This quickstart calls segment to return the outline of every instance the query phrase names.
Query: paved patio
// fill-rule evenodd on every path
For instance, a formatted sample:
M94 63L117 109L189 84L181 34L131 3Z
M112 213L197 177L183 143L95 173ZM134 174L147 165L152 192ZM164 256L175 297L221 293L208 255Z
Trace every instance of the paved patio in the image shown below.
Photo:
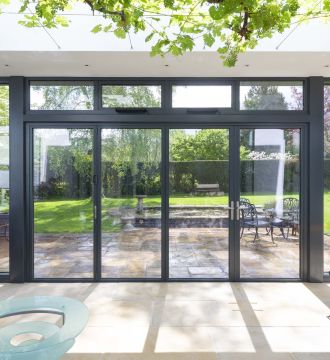
M9 258L8 253L9 255L9 241L3 237L0 237L0 273L4 273L9 271Z
M202 283L80 283L60 284L52 283L0 284L1 299L17 296L48 295L74 297L85 303L90 313L88 324L68 353L61 360L312 360L329 360L330 356L329 334L330 330L330 285L326 284L278 283ZM0 320L0 327L9 321L19 321L37 319L57 323L58 315L34 314Z
M226 278L228 274L228 245L226 229L199 228L178 228L170 230L170 276L176 278ZM155 278L160 277L160 229L147 228L115 234L104 234L102 250L102 271L104 277L144 277ZM92 269L93 247L91 234L37 234L35 245L35 277L70 277L74 278L85 277L92 277ZM276 277L276 274L283 277L296 277L299 251L297 237L290 237L287 241L277 236L275 247L271 242L269 236L262 236L259 242L253 243L253 234L243 236L241 243L241 277ZM9 243L5 238L0 238L0 272L7 272L9 267L9 260L8 255ZM325 269L330 269L330 236L325 236Z
M171 228L170 233L170 250L169 254L170 268L170 278L228 278L228 237L226 228ZM161 273L161 261L160 257L161 239L160 228L137 228L130 231L123 231L119 233L104 233L102 241L102 277L117 278L121 277L136 278L159 278ZM92 277L93 269L93 249L92 238L90 234L35 234L35 276L41 278L55 277L59 278L64 277ZM299 276L299 244L298 237L290 236L288 240L279 236L275 238L275 245L271 241L270 236L262 235L259 241L253 243L253 233L245 234L241 240L241 277L273 277L294 278Z

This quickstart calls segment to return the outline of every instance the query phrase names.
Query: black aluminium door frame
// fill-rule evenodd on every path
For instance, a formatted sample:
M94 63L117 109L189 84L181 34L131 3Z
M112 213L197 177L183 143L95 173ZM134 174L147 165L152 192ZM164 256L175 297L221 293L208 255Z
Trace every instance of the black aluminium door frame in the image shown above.
M299 206L300 216L300 221L299 256L299 278L240 278L240 242L239 235L236 235L235 239L235 261L238 266L236 269L236 275L238 275L235 280L245 282L272 282L277 281L282 282L307 281L309 275L308 270L309 262L308 260L309 242L307 238L308 230L309 200L309 183L308 179L309 157L309 145L308 140L309 124L301 123L288 123L279 124L281 123L254 124L239 124L237 127L238 147L240 144L240 129L300 129L299 139L300 138L299 156L300 172ZM239 201L240 195L240 183L238 183L236 187L237 191L235 194L235 201ZM235 225L236 234L240 231L239 221L237 221ZM238 166L240 166L240 155L238 152ZM240 168L237 168L237 174L240 174ZM239 178L235 179L239 182Z
M243 123L242 122L234 123L207 124L194 122L193 124L189 123L177 125L168 125L167 129L228 129L230 133L229 170L229 205L233 200L235 205L240 198L240 129L300 129L300 191L299 195L300 199L300 239L299 250L300 274L299 278L240 278L240 231L239 220L236 216L236 207L235 212L234 221L229 221L229 275L228 279L201 278L197 279L181 278L167 278L166 281L176 281L180 282L184 281L197 282L205 281L216 282L232 281L251 282L289 282L306 281L308 278L308 253L309 243L307 238L308 230L307 224L308 224L309 195L308 188L308 169L309 153L308 136L309 124L303 123L288 122L264 123L257 122ZM168 227L166 230L168 235ZM166 215L168 218L168 211Z
M207 123L200 123L195 121L180 124L162 123L92 123L88 122L78 123L52 122L26 123L26 143L27 147L26 158L26 172L27 176L26 187L26 198L28 233L26 260L26 281L45 282L79 282L102 281L126 282L143 281L147 282L168 281L189 281L193 282L210 281L242 281L246 282L257 281L299 281L308 279L308 250L309 244L307 240L308 204L308 124L295 122L275 123ZM202 129L206 128L221 129L228 129L230 133L229 170L229 201L239 201L239 164L240 128L253 128L257 129L276 128L282 129L289 128L301 128L300 139L301 143L300 150L301 178L300 186L301 210L300 269L300 279L262 278L240 279L239 240L239 221L230 221L229 237L229 279L204 278L200 279L183 279L169 278L169 243L168 239L169 229L168 219L169 213L169 183L168 179L169 157L169 129ZM37 128L71 128L92 129L94 133L94 162L93 166L96 177L93 188L93 200L96 207L96 213L94 217L94 278L74 278L34 279L33 272L34 255L33 248L33 130ZM162 203L162 243L161 247L162 267L162 277L158 279L146 278L120 278L110 279L101 277L101 208L100 204L101 186L100 178L101 170L101 132L103 128L149 128L162 130L162 155L161 178L163 182Z
M26 281L43 282L89 282L98 280L97 276L99 267L99 255L97 251L99 238L98 233L99 225L98 227L99 217L95 210L99 194L98 179L93 176L92 198L93 200L93 270L94 276L90 278L34 278L34 193L33 189L34 173L34 138L33 134L35 129L88 129L93 130L93 144L94 148L93 155L93 174L97 173L99 154L95 145L97 144L98 128L94 124L74 123L30 123L25 126L26 138L26 173L26 206L27 234L25 267Z
M108 128L117 129L134 128L160 129L162 133L162 155L161 178L165 179L166 155L167 154L166 145L167 132L165 127L157 124L111 124L107 123L55 122L42 122L38 123L27 123L25 127L26 137L26 199L27 231L26 262L25 271L26 281L41 282L84 282L99 281L128 282L141 281L156 282L166 280L166 274L168 271L166 253L167 255L165 238L166 236L166 216L162 216L162 228L161 261L162 277L158 279L148 278L102 278L101 273L101 212L101 131ZM34 278L34 237L33 178L34 170L33 163L34 159L33 146L33 133L34 129L89 129L93 130L93 212L94 221L93 242L93 262L94 276L90 278ZM166 198L166 190L162 194L162 213L166 213ZM163 189L167 188L166 184Z

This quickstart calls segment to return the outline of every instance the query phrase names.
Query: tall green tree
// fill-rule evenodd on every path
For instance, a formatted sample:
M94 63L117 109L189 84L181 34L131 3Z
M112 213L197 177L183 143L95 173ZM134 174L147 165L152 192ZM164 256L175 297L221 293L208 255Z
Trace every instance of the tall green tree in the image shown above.
M178 133L173 134L170 143L171 160L176 161L212 160L228 160L229 156L229 150L228 131L223 129L206 129L198 131L194 134Z
M324 145L325 157L326 157L330 159L330 86L327 84L324 88Z
M31 108L41 110L89 110L93 109L94 90L93 86L85 85L77 83L70 85L64 85L53 83L54 84L48 82L47 86L39 85L31 85Z
M292 25L318 17L327 18L330 14L330 0L324 0L182 0L55 0L20 0L22 4L20 11L26 18L19 23L29 27L40 27L53 28L59 26L69 26L69 20L62 14L77 3L85 4L93 14L101 14L107 21L97 25L91 30L95 33L102 31L111 32L119 38L125 38L131 33L146 32L145 42L152 42L152 55L170 53L174 55L180 55L187 51L191 51L200 40L206 47L214 47L223 59L226 66L235 66L239 53L255 48L261 39L272 37L276 33L282 33ZM0 4L8 4L11 0L0 0ZM28 11L33 8L32 14Z
M1 85L0 83L0 126L8 126L9 124L9 86L7 85Z
M244 108L250 110L288 110L288 105L283 94L279 91L277 86L271 86L266 83L265 84L255 85L257 86L252 85L249 90L244 100Z
M156 86L135 86L114 85L110 86L103 86L102 91L102 98L103 106L110 107L139 107L141 108L146 107L151 108L155 107L156 108L161 106L161 88Z
M204 129L195 132L194 134L188 134L182 131L176 131L171 133L170 142L170 152L172 161L184 161L207 160L229 160L229 134L227 130L223 129ZM247 152L244 146L241 146L240 153L241 151L241 158L244 158Z

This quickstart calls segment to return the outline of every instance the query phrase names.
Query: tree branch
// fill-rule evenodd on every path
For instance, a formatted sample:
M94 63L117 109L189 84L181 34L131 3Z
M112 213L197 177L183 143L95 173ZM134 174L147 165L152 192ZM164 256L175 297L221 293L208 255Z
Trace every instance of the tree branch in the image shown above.
M118 16L120 17L122 22L125 23L126 21L125 13L124 10L118 11L111 11L104 7L95 7L92 1L90 0L84 0L84 1L91 9L94 15L95 10L96 11L100 12L104 15L111 15Z

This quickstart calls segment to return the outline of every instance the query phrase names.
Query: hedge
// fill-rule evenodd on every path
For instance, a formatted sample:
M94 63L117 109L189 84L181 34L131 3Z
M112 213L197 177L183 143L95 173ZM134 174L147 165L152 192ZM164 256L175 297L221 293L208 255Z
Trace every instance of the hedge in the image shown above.
M241 191L248 193L275 193L278 185L282 187L284 182L284 192L289 193L299 192L299 160L287 160L284 165L281 160L241 160ZM104 196L121 196L137 194L156 195L161 194L160 164L154 164L138 163L136 169L127 163L115 164L110 162L102 163L102 190ZM220 192L229 193L229 160L211 161L205 161L169 162L170 189L172 193L192 193L198 184L219 184ZM72 160L65 159L62 163L60 175L52 170L48 161L46 172L47 181L36 186L36 196L43 198L51 196L57 196L69 198L81 198L91 195L92 183L92 163L84 164L84 174L79 173L74 167ZM330 191L330 159L326 159L325 164L325 188ZM278 174L284 175L284 179L279 178ZM35 173L35 185L38 177Z
M287 160L284 165L280 160L241 160L241 166L240 183L242 192L251 193L257 192L260 193L276 193L279 179L278 174L283 173L282 166L284 166L284 192L291 193L299 191L299 161L295 160ZM170 162L171 186L173 192L191 192L196 184L219 184L220 192L229 193L229 182L228 178L229 172L229 160L223 160L221 161L202 161L180 162ZM278 185L281 186L281 181ZM187 183L189 178L189 185Z

